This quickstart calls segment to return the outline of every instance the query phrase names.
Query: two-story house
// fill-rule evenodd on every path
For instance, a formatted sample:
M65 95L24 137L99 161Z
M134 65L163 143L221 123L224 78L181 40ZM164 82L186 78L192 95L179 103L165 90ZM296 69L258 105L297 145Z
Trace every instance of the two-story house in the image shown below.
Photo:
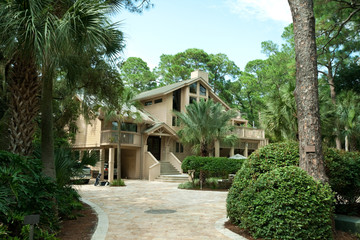
M138 94L134 99L140 102L143 106L143 110L132 109L138 111L141 116L140 122L130 118L125 119L121 127L121 163L117 157L118 122L105 121L101 116L87 124L83 119L79 118L78 123L79 131L76 136L76 141L73 145L73 149L84 150L100 150L101 160L96 168L104 175L108 167L109 180L111 181L117 173L121 164L121 177L125 178L153 180L170 169L168 165L176 171L181 174L181 162L186 156L191 155L191 146L182 146L176 132L180 129L174 111L185 111L185 106L195 101L211 99L222 104L227 111L231 108L213 92L208 82L208 73L198 70L191 73L191 79L179 82ZM240 114L230 122L236 127L234 132L238 137L237 143L233 146L227 146L215 143L214 155L227 157L238 153L247 156L256 149L267 144L264 129L249 128L247 120L243 119Z

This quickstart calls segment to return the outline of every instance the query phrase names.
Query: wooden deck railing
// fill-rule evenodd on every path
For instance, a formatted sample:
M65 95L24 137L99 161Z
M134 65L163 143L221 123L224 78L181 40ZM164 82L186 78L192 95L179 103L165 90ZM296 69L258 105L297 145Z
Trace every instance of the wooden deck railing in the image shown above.
M141 141L141 137L139 133L130 132L126 132L122 131L121 134L121 144L128 144L133 145L140 146ZM105 130L101 132L101 145L112 144L116 144L118 140L118 131L116 130Z

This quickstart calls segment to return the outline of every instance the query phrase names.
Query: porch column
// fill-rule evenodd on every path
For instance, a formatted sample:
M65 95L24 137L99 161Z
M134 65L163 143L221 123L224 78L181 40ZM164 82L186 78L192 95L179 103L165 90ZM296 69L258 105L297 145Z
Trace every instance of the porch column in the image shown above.
M114 167L115 153L115 149L113 148L109 148L109 162L108 177L108 181L111 182L114 180Z
M100 180L103 181L104 179L104 171L105 155L105 151L107 150L103 149L100 149L100 170L99 172L101 173Z
M118 179L122 178L120 177L121 175L121 164L120 159L121 159L121 154L119 159L118 157L119 155L118 153L117 155L116 158L117 156L116 162L117 160L117 179ZM116 150L119 151L119 149Z
M245 145L244 156L247 157L248 157L248 144L246 141Z
M77 159L81 162L84 155L84 151L80 150L79 151L79 159Z
M219 157L220 155L220 145L219 141L216 140L215 143L215 147L214 145L215 149L215 157Z
M234 147L231 147L230 152L230 156L236 155L234 153Z

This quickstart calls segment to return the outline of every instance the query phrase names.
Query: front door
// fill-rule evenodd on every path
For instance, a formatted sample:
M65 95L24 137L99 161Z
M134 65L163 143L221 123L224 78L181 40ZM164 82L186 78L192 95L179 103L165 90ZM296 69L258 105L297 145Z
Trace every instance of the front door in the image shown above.
M148 147L148 151L151 152L154 157L159 161L160 161L161 151L161 138L157 136L149 136L147 142Z

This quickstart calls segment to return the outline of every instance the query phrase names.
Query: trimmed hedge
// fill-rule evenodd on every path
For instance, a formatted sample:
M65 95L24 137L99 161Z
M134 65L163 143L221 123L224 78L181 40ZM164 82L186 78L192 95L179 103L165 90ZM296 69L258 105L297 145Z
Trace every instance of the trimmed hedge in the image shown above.
M240 224L243 217L241 201L243 197L244 191L250 191L254 186L255 182L263 175L280 167L293 166L298 166L299 156L298 143L294 142L287 142L283 143L276 143L268 145L254 152L244 163L242 167L236 174L232 187L230 188L227 200L227 212L229 217L233 223ZM325 169L329 179L329 183L332 189L336 192L338 203L346 203L346 204L336 204L336 211L347 214L351 214L354 210L351 204L360 196L360 153L351 153L329 148L324 151L324 158Z
M324 185L316 181L304 171L298 167L294 166L289 166L285 167L281 167L263 174L249 187L243 190L238 203L239 213L241 216L241 221L240 226L249 230L254 238L275 239L332 239L332 233L331 219L333 210L333 194L329 185Z
M182 163L182 168L184 172L188 172L188 170L194 170L198 174L201 170L205 173L207 177L220 177L227 178L229 174L235 174L241 167L245 159L231 159L223 157L207 157L191 156L187 156Z
M333 190L337 193L337 197L338 203L346 203L350 205L355 203L360 196L360 152L347 152L335 149L329 148L324 152L325 164L326 172L329 178L329 182Z

